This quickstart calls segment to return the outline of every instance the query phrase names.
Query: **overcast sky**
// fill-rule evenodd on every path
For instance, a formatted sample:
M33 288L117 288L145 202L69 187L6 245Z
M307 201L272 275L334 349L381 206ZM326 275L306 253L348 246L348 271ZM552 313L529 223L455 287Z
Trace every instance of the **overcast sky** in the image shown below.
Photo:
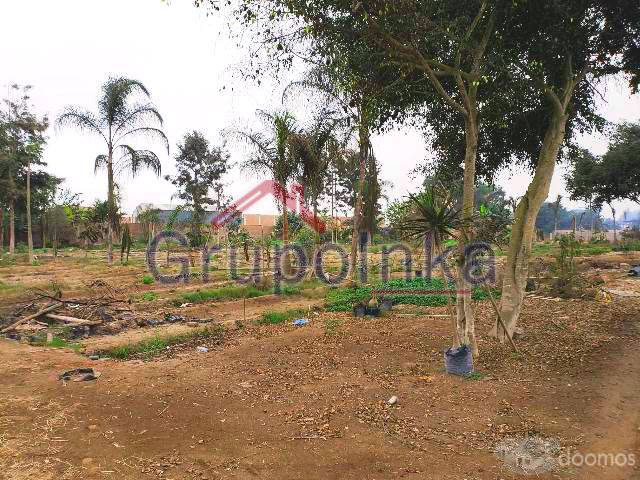
M229 38L224 19L207 17L204 12L193 7L191 0L172 0L169 5L158 0L2 0L0 4L0 43L4 46L0 72L0 88L12 83L33 84L32 98L37 110L54 118L67 105L78 105L95 111L101 84L112 74L140 79L151 90L152 98L165 120L165 130L170 140L172 150L169 156L162 152L163 174L173 174L175 145L187 131L200 130L214 143L220 140L219 132L226 127L251 125L255 108L277 108L280 104L280 90L269 81L260 86L241 81L234 72L235 68L245 57L246 51ZM65 187L82 194L85 204L106 196L106 179L104 174L93 175L93 162L97 154L105 152L98 139L70 129L56 131L51 127L45 157L49 171L66 179ZM392 199L404 196L420 182L411 178L410 173L427 155L423 140L417 132L406 129L374 138L374 150L382 165L382 178L394 184L388 193ZM132 179L122 178L124 210L130 214L139 203L170 203L174 188L167 182L146 173ZM622 82L611 82L604 92L607 102L601 105L601 112L609 121L640 120L640 96L631 96ZM504 172L498 182L510 196L520 196L525 192L530 178L526 173ZM235 169L228 178L230 195L237 196L260 180ZM581 142L597 154L606 152L607 138L587 137ZM558 168L553 181L549 198L565 193L562 178L563 168ZM276 206L269 200L252 207L252 213L272 213ZM232 159L237 162L242 160L244 151L233 148ZM626 202L622 207L637 208L632 203ZM298 112L305 111L303 101ZM154 151L162 153L158 145Z

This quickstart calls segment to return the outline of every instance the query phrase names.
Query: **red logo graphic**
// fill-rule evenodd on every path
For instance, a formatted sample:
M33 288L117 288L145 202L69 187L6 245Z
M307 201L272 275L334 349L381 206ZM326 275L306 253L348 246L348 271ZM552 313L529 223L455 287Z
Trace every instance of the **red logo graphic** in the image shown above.
M301 184L294 183L288 192L277 182L273 180L266 180L229 205L212 219L212 223L213 227L218 228L222 227L233 221L238 215L262 199L269 195L274 196L280 203L282 200L282 192L285 192L285 209L299 214L303 221L320 234L324 233L326 229L326 224L311 212L304 204L304 188Z

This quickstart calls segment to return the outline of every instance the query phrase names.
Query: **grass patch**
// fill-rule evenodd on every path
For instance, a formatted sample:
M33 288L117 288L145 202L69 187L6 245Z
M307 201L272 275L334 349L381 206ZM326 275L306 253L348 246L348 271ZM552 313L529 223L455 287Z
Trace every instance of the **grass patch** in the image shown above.
M149 302L151 302L157 300L158 298L157 294L154 292L147 292L140 296L140 301Z
M65 339L61 337L54 336L51 342L47 342L45 337L38 338L36 341L31 342L32 345L60 349L70 349L78 352L82 349L82 345L78 343L69 342Z
M142 279L142 283L145 285L152 285L155 281L154 277L153 276L149 274L145 274Z
M153 338L146 339L138 343L119 346L103 351L97 353L101 354L99 355L122 360L126 360L133 356L152 356L156 355L170 346L181 344L197 339L203 339L214 340L221 344L224 333L224 328L221 324L212 327L208 327L183 334L161 336L157 333Z
M200 289L193 292L188 292L181 295L174 303L178 304L185 303L203 303L211 301L229 300L247 298L255 298L268 295L271 295L275 293L274 289L264 289L253 286L237 286L232 285L214 289ZM286 296L300 295L305 290L316 288L322 284L318 280L304 281L294 285L282 285L280 288L280 294Z
M333 335L337 333L337 329L342 325L342 321L339 319L327 319L325 322L325 336L329 336Z
M182 294L180 298L185 302L192 303L204 303L209 301L246 298L254 298L271 294L272 292L268 290L262 290L258 288L250 286L227 286L222 288L214 289L199 290Z
M384 294L384 297L392 299L394 304L401 304L431 307L447 305L447 295L440 293L422 293L423 290L444 290L444 282L439 279L430 279L416 278L409 281L402 279L392 280L375 286L375 290L402 290L402 293L392 294ZM333 288L328 291L326 298L326 307L328 311L338 312L343 311L351 311L353 305L371 299L373 287L367 286L359 286L354 288ZM488 294L484 289L476 288L472 294L472 298L477 301L488 300ZM499 298L501 293L499 289L492 289L495 298ZM455 290L455 286L452 282L448 287L449 290ZM451 295L452 302L455 303L455 297ZM413 289L417 293L412 293Z
M593 256L612 252L613 248L608 245L590 245L582 246L579 247L581 255L586 256Z
M262 318L258 322L259 324L264 325L272 325L281 324L286 322L292 320L305 317L307 311L298 309L282 312L268 311L263 313Z
M19 291L24 290L24 286L20 284L8 284L1 281L0 282L0 292L6 293L10 293Z
M476 372L473 372L464 376L465 379L474 381L478 381L483 379L485 375L480 372L474 371Z

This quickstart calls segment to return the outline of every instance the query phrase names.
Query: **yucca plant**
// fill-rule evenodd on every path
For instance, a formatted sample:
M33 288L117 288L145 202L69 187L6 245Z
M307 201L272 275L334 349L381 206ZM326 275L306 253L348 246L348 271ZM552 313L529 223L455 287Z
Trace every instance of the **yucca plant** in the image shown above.
M440 184L433 184L417 195L409 195L409 211L405 218L399 223L398 228L404 237L418 239L431 238L432 245L437 255L442 254L444 241L449 238L458 238L465 225L462 214L462 210L449 191ZM452 322L453 336L453 347L460 347L463 335L452 307L450 295L446 295L449 314ZM446 290L449 283L443 268L442 273L443 286Z
M120 77L109 79L102 87L102 95L98 103L98 114L76 107L67 107L56 121L58 127L70 126L98 135L104 140L106 152L97 156L94 165L95 172L103 168L107 171L108 191L107 199L109 214L107 244L109 265L113 264L113 232L117 229L115 193L115 176L128 171L134 176L143 168L149 169L159 176L161 172L161 161L153 151L136 149L129 144L130 140L143 136L160 141L169 152L168 138L160 128L149 125L154 123L162 127L163 120L157 109L148 101L150 94L146 87L139 81ZM146 100L139 102L134 99L136 95Z

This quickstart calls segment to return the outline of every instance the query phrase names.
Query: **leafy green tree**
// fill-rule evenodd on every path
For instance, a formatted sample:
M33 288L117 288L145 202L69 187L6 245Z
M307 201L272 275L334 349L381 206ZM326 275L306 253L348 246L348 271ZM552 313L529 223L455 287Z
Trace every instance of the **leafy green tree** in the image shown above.
M12 95L5 99L6 110L2 115L8 142L8 157L6 161L12 165L7 170L7 174L18 176L23 169L25 173L25 189L16 188L15 179L9 181L8 186L15 204L15 195L19 189L24 195L26 203L26 214L28 253L29 264L34 262L33 249L32 222L31 193L31 173L34 165L44 165L42 158L43 148L46 142L44 133L48 127L48 121L47 117L39 118L31 111L29 92L32 86L21 86L14 84L9 88ZM15 226L10 229L15 233ZM9 244L14 244L14 238Z
M616 211L612 204L618 200L629 199L638 202L640 198L640 149L640 124L626 123L618 126L607 151L602 157L598 157L583 149L574 152L570 158L571 167L565 178L568 190L572 200L583 200L588 202L594 212L600 210L605 203L610 207L613 217L614 241L617 241Z
M143 227L143 229L147 243L151 244L150 243L155 235L155 230L156 226L160 224L160 210L155 208L148 208L142 212L138 215L137 220Z
M177 173L174 177L166 175L165 179L171 182L178 190L177 197L191 209L189 241L193 247L199 247L203 245L204 239L202 232L202 226L207 207L215 205L215 200L210 194L210 189L218 192L223 189L222 178L227 172L229 168L229 154L221 147L211 147L207 139L199 132L195 131L184 136L183 143L178 145L178 152L175 158Z
M148 168L159 176L161 172L161 161L154 151L137 149L131 146L130 141L136 138L145 137L160 141L169 152L168 139L161 129L163 120L159 112L150 102L150 94L146 87L139 81L121 77L109 78L102 88L102 94L99 100L97 114L77 107L67 107L57 119L57 126L72 126L84 131L98 135L104 140L106 152L96 157L94 167L96 172L103 167L107 171L108 194L107 201L109 216L107 239L108 263L113 265L113 233L120 226L116 224L117 217L115 176L128 171L134 176L143 168ZM142 97L143 101L136 101L135 96ZM150 126L156 124L160 127Z
M305 224L301 217L295 212L287 212L287 222L290 235L295 236L303 228ZM273 234L277 237L282 238L282 235L284 223L284 219L283 215L279 215L276 219L274 227Z

